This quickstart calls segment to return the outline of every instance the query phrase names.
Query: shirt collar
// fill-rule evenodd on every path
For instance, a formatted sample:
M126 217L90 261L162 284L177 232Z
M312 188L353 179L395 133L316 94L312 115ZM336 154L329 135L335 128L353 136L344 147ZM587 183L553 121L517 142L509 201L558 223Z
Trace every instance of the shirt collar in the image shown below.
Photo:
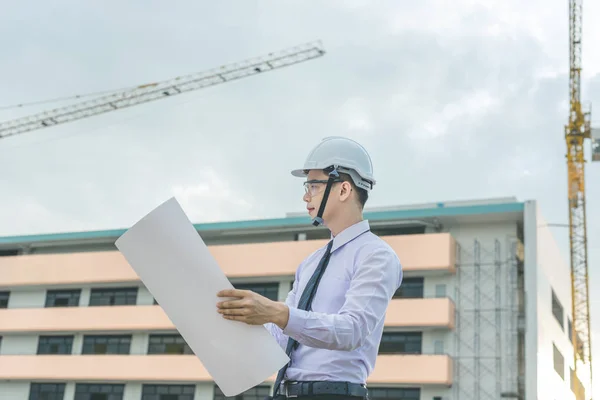
M363 220L345 229L336 236L335 237L331 236L331 238L333 241L331 252L333 252L340 247L351 241L360 235L370 230L370 226L368 220Z

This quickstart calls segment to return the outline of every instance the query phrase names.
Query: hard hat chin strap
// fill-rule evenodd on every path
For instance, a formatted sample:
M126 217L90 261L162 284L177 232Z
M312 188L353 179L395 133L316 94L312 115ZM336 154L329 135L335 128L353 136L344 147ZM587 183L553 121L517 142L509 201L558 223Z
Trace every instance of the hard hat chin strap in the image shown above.
M316 217L313 219L312 224L315 226L324 225L323 215L324 211L332 186L335 181L339 179L339 174L334 166L333 171L329 172L329 177L318 212Z

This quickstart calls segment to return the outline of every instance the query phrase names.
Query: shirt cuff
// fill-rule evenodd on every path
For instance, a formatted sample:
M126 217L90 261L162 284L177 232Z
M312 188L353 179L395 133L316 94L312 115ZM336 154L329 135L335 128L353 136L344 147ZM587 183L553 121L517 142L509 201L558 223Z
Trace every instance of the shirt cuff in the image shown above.
M306 321L306 311L298 309L294 307L289 307L289 315L288 322L283 331L285 335L293 338L297 337L304 329Z

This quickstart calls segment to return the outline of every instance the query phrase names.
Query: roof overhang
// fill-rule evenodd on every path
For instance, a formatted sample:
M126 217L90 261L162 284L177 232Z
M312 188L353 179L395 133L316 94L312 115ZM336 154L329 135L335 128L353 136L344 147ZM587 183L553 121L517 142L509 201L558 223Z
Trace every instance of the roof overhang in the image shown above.
M381 208L365 210L364 217L369 220L372 226L398 226L421 225L447 226L468 223L482 223L516 221L522 221L523 217L524 203L509 198L492 201L436 203L425 205ZM193 225L204 238L217 237L266 234L273 233L298 233L325 228L312 226L310 218L306 215L290 215L284 218L233 221L197 224ZM127 229L106 230L54 233L32 235L0 237L0 249L12 249L24 247L37 247L70 246L97 244L113 244Z

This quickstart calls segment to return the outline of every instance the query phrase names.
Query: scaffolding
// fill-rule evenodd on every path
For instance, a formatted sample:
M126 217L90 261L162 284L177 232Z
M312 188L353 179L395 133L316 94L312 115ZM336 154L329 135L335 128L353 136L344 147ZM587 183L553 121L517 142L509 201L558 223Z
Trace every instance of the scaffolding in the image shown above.
M509 398L524 399L519 376L523 370L522 359L519 351L522 340L519 331L519 322L522 309L522 259L519 255L519 240L515 238L506 239L504 249L500 240L496 239L489 242L490 249L485 249L477 238L468 249L457 243L457 268L455 290L456 315L453 400L497 400Z

